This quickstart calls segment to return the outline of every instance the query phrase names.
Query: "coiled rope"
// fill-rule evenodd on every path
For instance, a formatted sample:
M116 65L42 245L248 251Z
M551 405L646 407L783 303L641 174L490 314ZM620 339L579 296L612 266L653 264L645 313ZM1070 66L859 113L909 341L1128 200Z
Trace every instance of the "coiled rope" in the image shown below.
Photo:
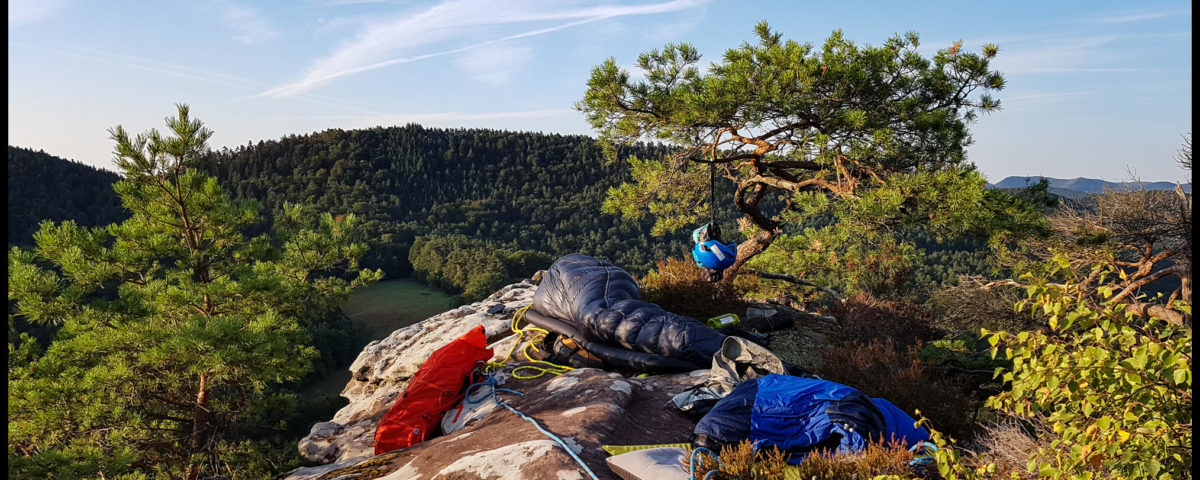
M535 420L499 398L497 392L504 392L524 396L523 392L505 388L499 388L499 383L491 372L483 372L484 380L468 387L464 402L469 400L473 403L483 400L483 396L478 400L471 400L472 391L476 388L487 385L491 386L491 397L495 404L508 410L524 420L534 425L536 429L557 443L587 474L593 480L599 480L595 473L588 466L571 448L564 440L544 428ZM488 364L489 367L494 364Z
M910 466L926 465L934 461L935 459L932 453L937 451L938 447L930 442L924 441L916 444L909 448L909 452L914 452L914 454L928 452L928 454L915 458L909 462Z
M536 379L546 374L559 375L576 369L574 368L532 358L529 353L529 348L539 351L534 344L549 334L548 330L529 325L523 328L519 328L520 321L532 304L519 309L514 315L509 329L518 335L513 346L503 360L496 362L487 362L480 368L476 369L483 380L468 386L463 403L472 404L482 401L484 397L477 399L470 398L476 388L487 385L492 387L490 395L495 404L506 409L535 426L539 431L557 443L575 462L579 464L592 480L599 480L593 471L570 447L564 440L544 428L535 420L499 398L497 392L504 392L524 396L523 392L500 387L495 374L507 367L527 333L531 335L522 351L526 360L537 365L519 365L512 367L509 373L515 379ZM519 374L524 370L534 370L537 374Z
M519 324L525 313L533 304L529 304L515 312L510 328L513 333L517 334L517 338L512 347L504 359L499 362L488 362L485 373L505 368L525 338L526 334L531 334L521 351L527 361L537 365L520 365L513 368L510 373L515 379L531 379L538 378L546 374L559 375L576 369L575 368L533 358L528 350L532 348L536 351L540 351L535 344L550 333L548 330L530 325L519 329ZM525 374L519 373L530 369L536 374Z
M690 480L696 480L696 468L698 455L702 453L706 453L711 456L717 461L718 467L708 472L701 480L709 480L721 470L724 466L719 456L707 448L701 447L696 447L691 453L689 460L689 474Z

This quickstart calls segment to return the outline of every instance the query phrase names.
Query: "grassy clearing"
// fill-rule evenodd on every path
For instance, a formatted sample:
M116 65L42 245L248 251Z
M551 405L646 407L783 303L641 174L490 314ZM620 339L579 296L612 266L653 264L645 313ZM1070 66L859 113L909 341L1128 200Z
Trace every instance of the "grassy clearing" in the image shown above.
M451 296L423 285L414 280L400 279L379 282L356 290L350 297L342 309L355 325L363 329L371 340L381 339L398 329L426 319L432 316L446 311L455 306Z
M452 296L425 286L414 280L401 279L378 282L355 290L342 309L354 325L364 330L369 341L383 339L394 331L446 311L456 306ZM324 378L306 387L304 393L312 395L322 394L337 397L350 379L349 369L339 369Z

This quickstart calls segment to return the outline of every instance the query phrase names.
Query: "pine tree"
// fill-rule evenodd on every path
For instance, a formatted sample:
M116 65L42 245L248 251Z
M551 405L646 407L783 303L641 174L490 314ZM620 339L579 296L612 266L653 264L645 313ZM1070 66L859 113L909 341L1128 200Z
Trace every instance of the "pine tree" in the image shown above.
M672 153L654 158L629 157L633 180L610 190L604 209L638 219L648 212L656 219L655 233L671 233L710 216L710 169L716 170L718 192L724 187L740 218L739 227L745 238L724 281L731 283L744 264L774 245L775 259L760 258L755 264L789 265L789 274L872 267L885 283L899 280L897 267L916 258L917 250L886 233L905 221L923 223L938 232L961 233L979 221L985 180L965 159L965 147L972 142L967 127L979 113L998 110L1000 103L989 94L1004 87L1004 77L988 67L999 48L986 44L980 53L967 52L958 42L927 59L920 54L917 33L891 37L880 46L856 45L836 30L820 47L784 39L763 21L754 28L759 42L730 49L702 73L699 52L689 44L673 44L641 55L637 63L645 77L634 78L611 58L593 69L585 96L577 105L608 146L633 144L646 139L664 140L678 147Z
M193 164L206 150L211 131L189 116L189 107L179 104L177 117L167 118L167 134L154 130L132 137L121 126L111 128L116 164L125 178L114 186L131 218L106 227L82 228L71 222L42 222L33 251L14 248L9 253L9 298L16 301L17 314L35 323L60 325L59 332L42 356L9 371L9 475L79 477L139 474L193 479L248 467L228 458L245 445L242 426L255 410L281 399L272 386L304 376L318 355L305 328L337 308L353 288L380 279L380 271L358 270L357 259L365 253L353 215L335 217L288 205L278 219L278 235L246 237L243 232L259 218L256 203L231 201L213 178L197 172Z

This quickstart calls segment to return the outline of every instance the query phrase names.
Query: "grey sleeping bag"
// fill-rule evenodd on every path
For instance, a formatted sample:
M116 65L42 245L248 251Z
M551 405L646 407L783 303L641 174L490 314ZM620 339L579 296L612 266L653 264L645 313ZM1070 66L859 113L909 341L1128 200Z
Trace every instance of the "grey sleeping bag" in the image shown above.
M698 369L709 368L713 355L720 347L726 336L692 318L667 312L655 304L641 300L638 285L628 272L607 262L581 254L573 253L562 257L551 265L534 295L532 309L543 315L563 321L576 329L586 343L600 343L635 352L642 352L684 361Z

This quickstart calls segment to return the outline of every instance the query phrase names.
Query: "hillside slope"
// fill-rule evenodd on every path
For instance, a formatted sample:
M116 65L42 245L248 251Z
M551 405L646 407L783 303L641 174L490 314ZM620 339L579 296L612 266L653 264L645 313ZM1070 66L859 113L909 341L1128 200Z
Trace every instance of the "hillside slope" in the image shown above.
M625 162L605 162L600 146L591 137L475 129L431 129L412 124L402 127L326 131L302 136L292 136L214 153L204 160L200 168L217 177L226 190L237 196L257 199L271 212L286 202L303 203L336 214L353 213L363 219L377 245L369 266L381 267L392 277L408 275L408 249L416 235L459 234L554 255L579 252L608 259L640 272L651 268L655 259L685 255L689 247L685 231L668 238L651 238L649 220L629 221L600 211L608 189L629 178ZM667 152L663 146L639 145L619 153L624 155L653 156Z
M124 219L126 215L111 185L121 178L115 173L95 168L75 161L63 159L43 152L9 145L8 150L8 244L26 246L33 245L33 236L40 222L46 220L57 222L72 220L83 226L99 226L117 222Z

